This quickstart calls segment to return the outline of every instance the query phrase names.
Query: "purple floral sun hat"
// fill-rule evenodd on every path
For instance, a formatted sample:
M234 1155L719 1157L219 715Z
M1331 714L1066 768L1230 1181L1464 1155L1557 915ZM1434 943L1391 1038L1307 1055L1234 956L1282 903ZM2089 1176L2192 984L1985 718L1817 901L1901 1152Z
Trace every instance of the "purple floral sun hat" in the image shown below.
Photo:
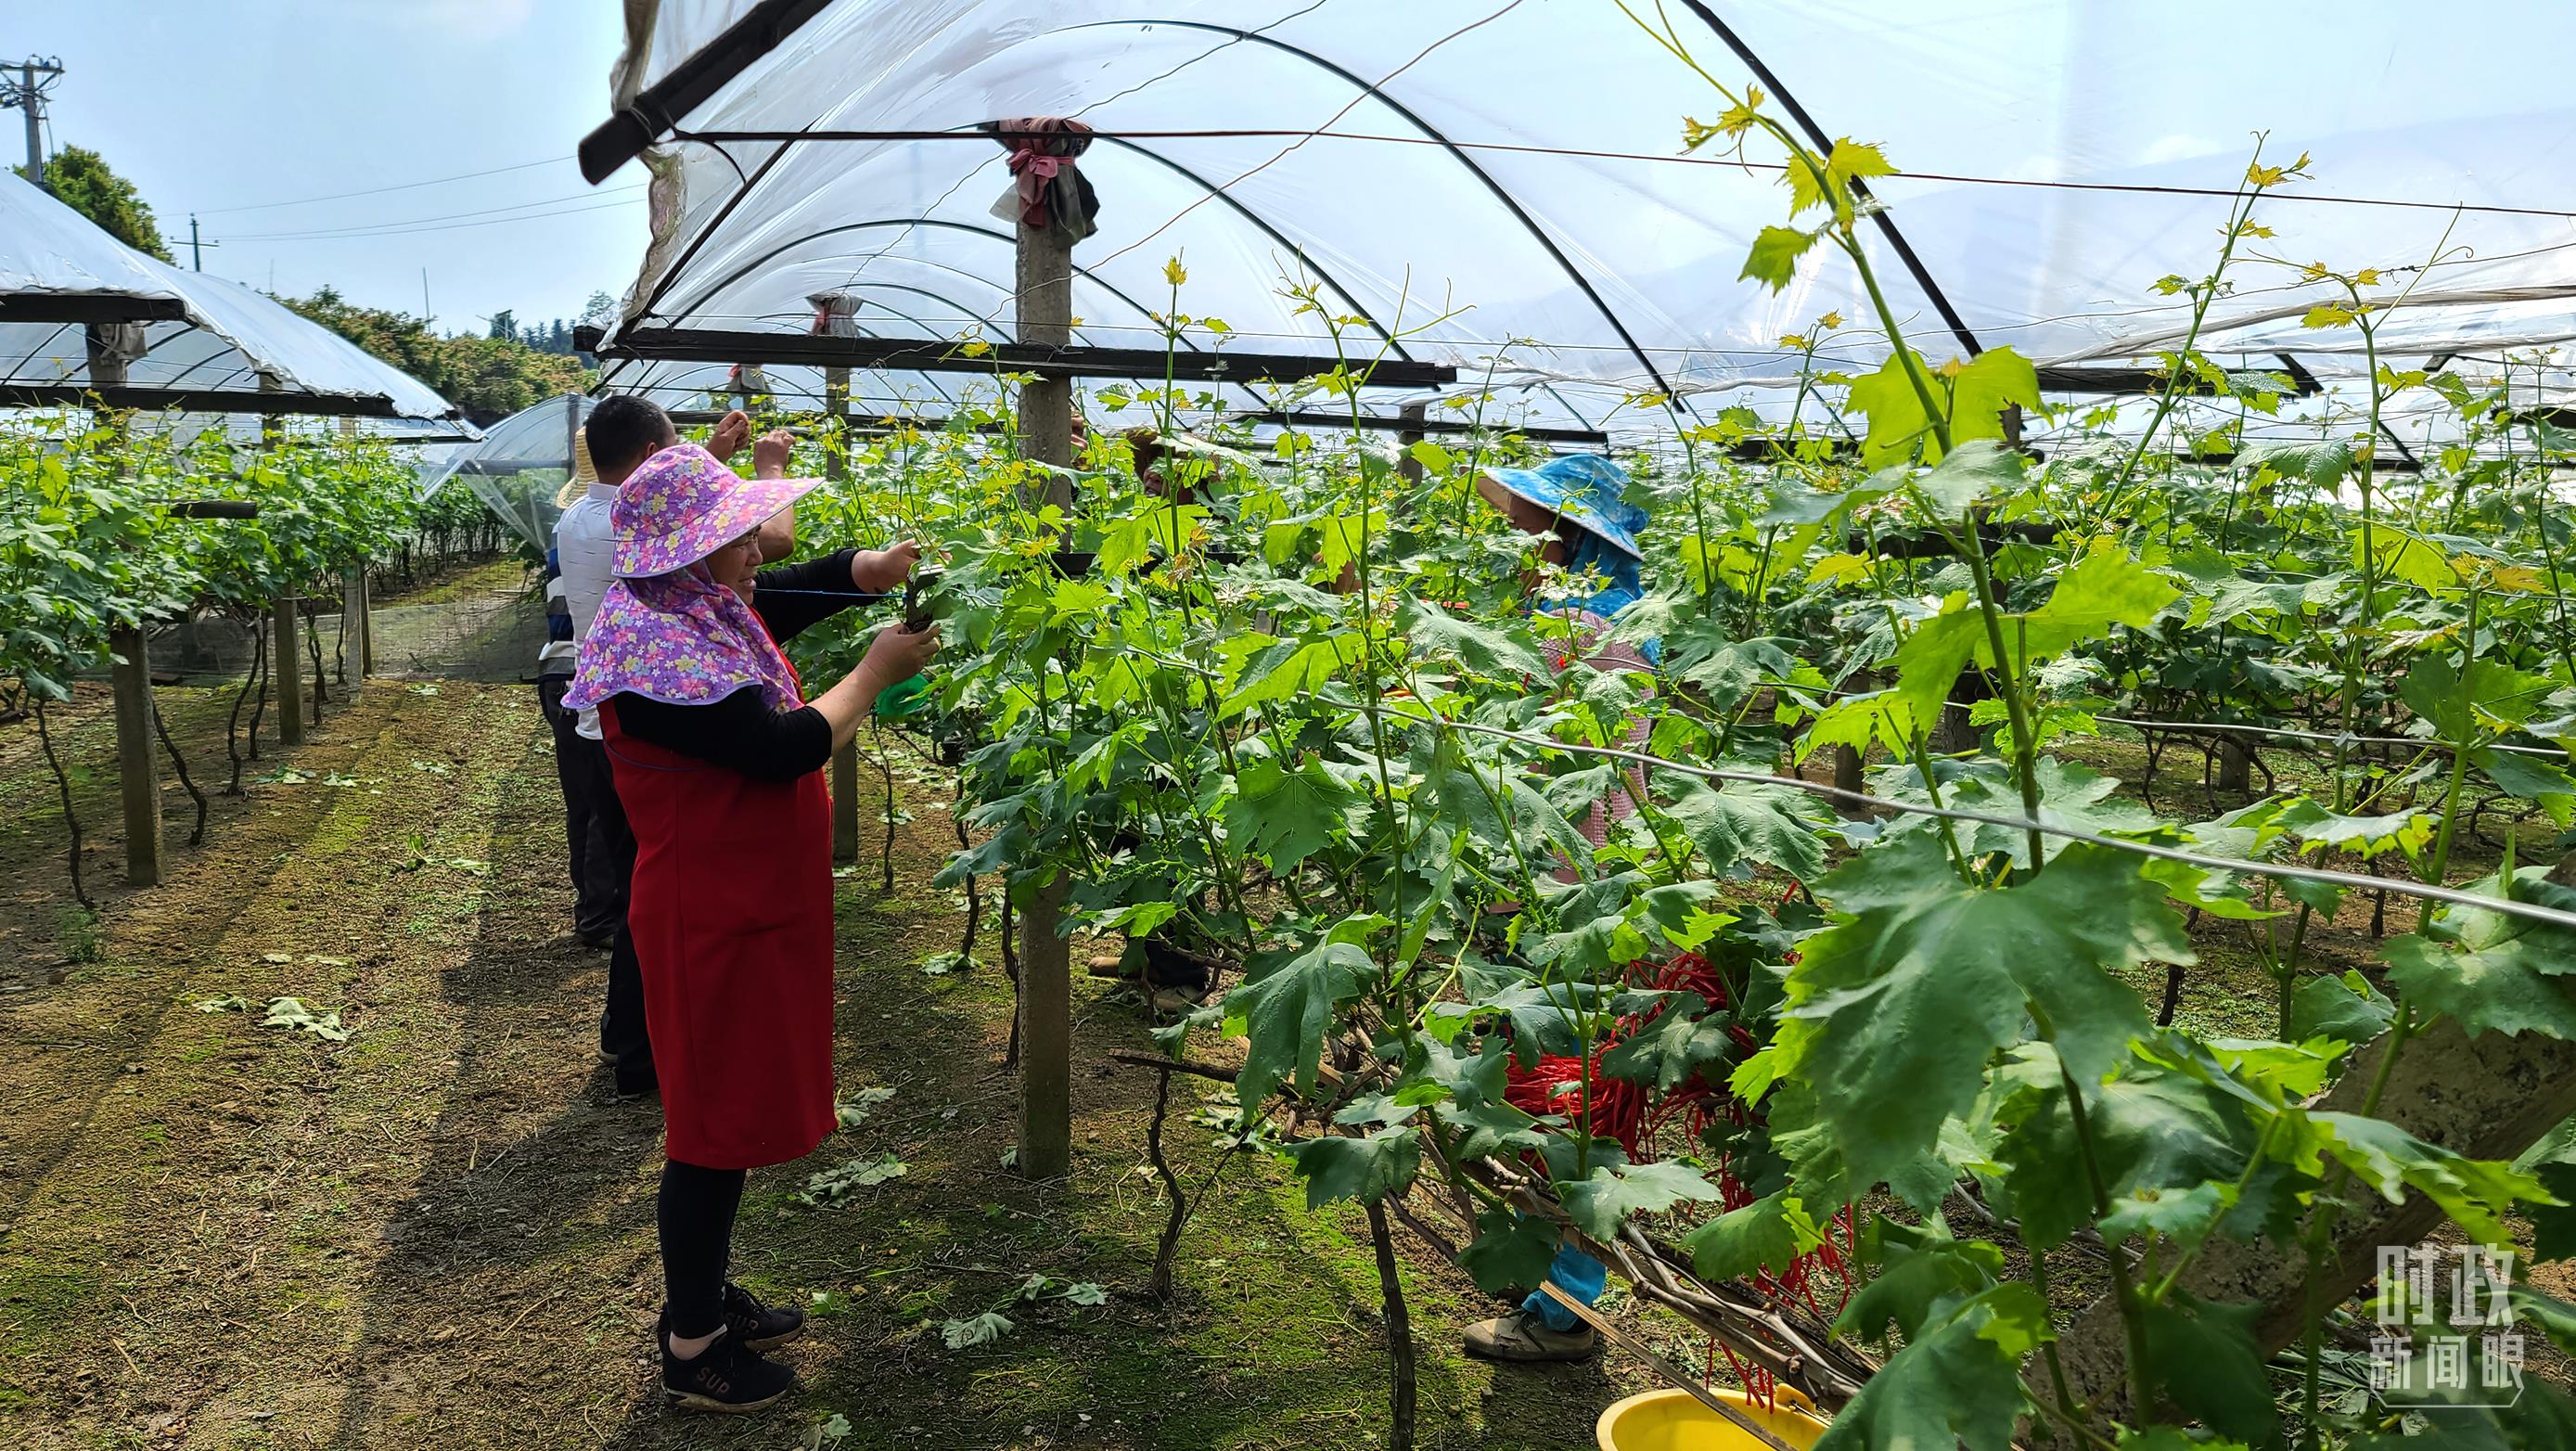
M612 574L629 579L664 575L700 561L774 517L822 483L820 479L745 480L703 448L685 442L652 455L626 479L610 512L615 544Z

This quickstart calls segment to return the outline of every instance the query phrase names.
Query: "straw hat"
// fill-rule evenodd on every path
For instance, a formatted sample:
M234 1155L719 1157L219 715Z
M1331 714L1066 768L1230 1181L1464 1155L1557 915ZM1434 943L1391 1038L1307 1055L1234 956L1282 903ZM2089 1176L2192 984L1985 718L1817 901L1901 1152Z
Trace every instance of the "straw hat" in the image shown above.
M585 429L576 430L573 443L574 473L554 498L558 508L567 508L584 496L589 486L599 481L591 456Z

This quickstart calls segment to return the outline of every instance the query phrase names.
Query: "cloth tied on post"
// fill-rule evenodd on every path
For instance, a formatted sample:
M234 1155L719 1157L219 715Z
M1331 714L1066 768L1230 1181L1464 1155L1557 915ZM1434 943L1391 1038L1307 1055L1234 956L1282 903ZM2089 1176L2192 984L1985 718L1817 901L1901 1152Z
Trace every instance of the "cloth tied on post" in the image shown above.
M992 215L1037 230L1052 232L1069 247L1096 233L1097 194L1075 163L1091 143L1092 128L1080 121L1054 117L1030 117L987 123L983 126L1010 154L1008 163L1015 185L994 204Z

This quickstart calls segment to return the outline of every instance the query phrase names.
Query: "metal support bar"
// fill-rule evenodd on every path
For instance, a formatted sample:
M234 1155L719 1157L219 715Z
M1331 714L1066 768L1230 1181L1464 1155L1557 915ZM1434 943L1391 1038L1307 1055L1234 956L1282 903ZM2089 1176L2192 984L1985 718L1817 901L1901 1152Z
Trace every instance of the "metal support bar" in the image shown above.
M127 322L176 321L187 319L185 304L177 298L134 297L114 294L59 294L27 293L0 297L0 322L29 322L85 325Z
M585 179L595 186L646 149L657 138L778 45L826 6L827 0L761 0L711 42L669 70L658 82L637 92L624 108L586 135L578 145L577 156Z
M10 384L0 385L0 407L94 406L152 412L171 410L182 412L272 415L342 415L377 418L403 417L387 397L216 389L172 389L143 386L93 388L75 384ZM462 411L452 410L438 420L420 421L462 421Z
M993 375L1010 371L1058 378L1084 377L1232 382L1294 382L1335 372L1347 366L1341 357L1243 352L1169 353L1159 349L1094 347L1017 341L993 345L970 357L956 341L822 336L800 333L683 328L633 328L601 346L600 357L614 359L822 366ZM1383 359L1369 369L1365 382L1374 386L1434 388L1455 384L1458 370L1449 365Z

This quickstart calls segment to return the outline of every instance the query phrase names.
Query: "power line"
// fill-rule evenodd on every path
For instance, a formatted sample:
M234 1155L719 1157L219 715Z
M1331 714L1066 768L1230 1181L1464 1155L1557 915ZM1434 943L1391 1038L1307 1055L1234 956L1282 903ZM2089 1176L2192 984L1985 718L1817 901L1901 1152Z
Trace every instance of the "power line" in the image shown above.
M346 241L484 227L549 219L586 213L625 209L633 204L629 201L616 201L585 207L569 207L517 216L496 217L478 221L464 221L431 225L399 226L386 230L359 230L335 232L236 234L235 240L300 241Z
M327 195L222 208L198 208L198 215L217 215L298 206L421 188L565 163L574 159L567 155L427 180Z
M297 229L284 232L232 234L238 240L294 238L299 239L370 234L385 229L395 229L558 206L645 190L647 183L468 211L442 213L406 219L397 219L332 228Z

